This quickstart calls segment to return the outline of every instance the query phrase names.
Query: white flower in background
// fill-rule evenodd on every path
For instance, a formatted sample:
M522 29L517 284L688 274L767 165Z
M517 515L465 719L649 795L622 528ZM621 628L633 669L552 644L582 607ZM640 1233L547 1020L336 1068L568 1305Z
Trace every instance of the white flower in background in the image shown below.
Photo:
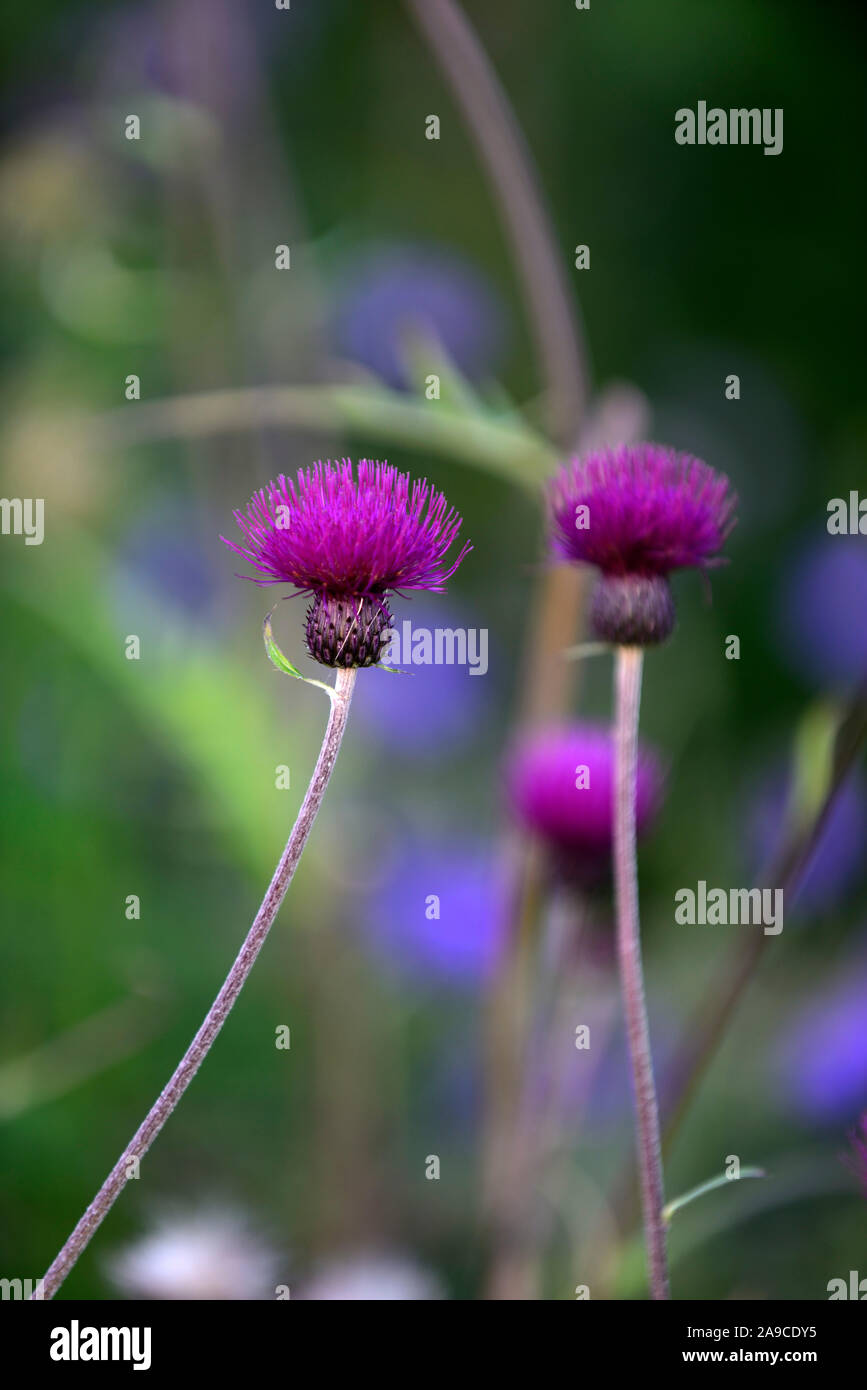
M444 1297L443 1290L435 1276L405 1257L372 1253L362 1253L325 1264L299 1294L299 1298L310 1301L338 1300L355 1301L403 1301L438 1300Z
M274 1299L280 1263L279 1256L252 1229L242 1214L232 1209L216 1207L180 1214L165 1214L157 1220L152 1231L109 1259L106 1272L117 1287L132 1297L166 1301L185 1300L259 1300Z

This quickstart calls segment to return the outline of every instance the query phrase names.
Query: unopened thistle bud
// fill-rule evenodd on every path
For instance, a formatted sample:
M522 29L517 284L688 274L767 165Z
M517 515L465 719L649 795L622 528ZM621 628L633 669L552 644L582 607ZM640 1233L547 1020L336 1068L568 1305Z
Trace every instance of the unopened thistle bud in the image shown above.
M312 658L329 667L364 667L376 665L388 644L391 615L384 600L367 598L351 599L320 593L315 596L307 611L306 634L307 649Z

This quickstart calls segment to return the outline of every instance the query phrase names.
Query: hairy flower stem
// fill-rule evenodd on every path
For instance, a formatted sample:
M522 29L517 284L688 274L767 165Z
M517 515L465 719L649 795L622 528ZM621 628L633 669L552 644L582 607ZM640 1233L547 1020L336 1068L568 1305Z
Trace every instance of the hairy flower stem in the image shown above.
M616 706L614 792L614 868L618 958L635 1102L638 1164L651 1293L652 1299L670 1298L663 1211L664 1193L659 1117L651 1055L641 954L636 849L636 792L638 731L643 655L643 648L619 646L616 654Z
M289 886L323 800L344 734L356 676L355 668L337 670L329 718L319 756L303 802L264 899L238 955L196 1035L170 1079L41 1281L42 1287L33 1297L52 1298L69 1272L90 1241L128 1180L137 1173L139 1164L179 1102L205 1058L240 993L262 947Z

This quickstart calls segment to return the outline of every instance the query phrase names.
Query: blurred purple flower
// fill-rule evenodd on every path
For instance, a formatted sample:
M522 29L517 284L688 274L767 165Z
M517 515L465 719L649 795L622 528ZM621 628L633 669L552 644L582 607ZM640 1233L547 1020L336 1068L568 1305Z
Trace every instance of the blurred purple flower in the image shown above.
M819 687L849 684L867 677L867 603L863 600L867 589L867 543L862 537L824 536L818 540L799 546L779 585L773 629L783 658L794 671Z
M777 1052L777 1070L785 1099L796 1112L812 1122L836 1124L862 1107L867 1097L867 961L863 958L853 964L798 1013L783 1033Z
M867 839L867 801L863 779L854 773L841 786L826 824L811 858L797 895L797 906L806 913L830 909L842 900L863 875L865 864L864 846ZM746 814L746 843L752 870L759 873L775 859L781 848L786 831L785 814L789 793L788 784L784 774L768 778L754 796Z
M606 726L578 723L535 733L514 747L506 766L506 797L516 819L550 846L559 869L569 877L592 880L607 873L611 860L614 746L610 731ZM641 835L648 827L661 799L663 774L657 757L645 747L639 751L636 792L637 833Z
M463 839L436 843L407 842L399 861L385 874L362 908L360 923L365 942L391 973L423 985L470 989L482 984L496 963L500 922L492 857L485 846Z
M730 491L728 479L694 457L659 444L642 443L601 450L582 459L574 459L550 481L549 496L555 553L567 560L594 566L607 576L664 576L682 567L705 567L721 563L718 554L733 526L733 513L737 500ZM587 525L577 526L577 509L582 506L588 509Z
M356 265L341 294L334 319L337 348L346 357L365 366L397 390L411 386L406 367L406 339L413 331L436 339L462 373L473 381L493 374L500 357L505 330L505 314L498 300L481 274L458 257L440 249L421 246L382 245L367 253Z
M673 570L690 567L703 570L724 563L719 553L733 525L737 500L727 478L693 456L659 444L644 442L600 450L565 464L548 484L548 508L554 554L568 562L596 567L598 575L589 610L589 629L604 642L629 646L656 645L666 640L674 630L676 614L668 577Z

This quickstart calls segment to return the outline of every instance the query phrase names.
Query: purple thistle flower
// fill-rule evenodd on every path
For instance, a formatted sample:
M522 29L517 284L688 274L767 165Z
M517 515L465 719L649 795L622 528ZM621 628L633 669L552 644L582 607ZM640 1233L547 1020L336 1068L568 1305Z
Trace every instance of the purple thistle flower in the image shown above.
M550 846L557 871L573 881L590 882L605 875L610 867L613 833L613 781L614 745L610 731L602 725L578 724L534 733L514 748L506 767L506 796L516 819ZM661 801L663 777L658 757L644 747L639 753L636 792L636 824L639 835L647 830Z
M693 456L656 444L642 443L597 452L566 465L549 485L549 504L555 552L568 561L594 566L602 572L592 607L593 628L604 641L642 645L664 641L674 626L674 606L667 580L671 571L686 567L705 568L722 562L719 553L734 523L735 496L729 490L729 480Z
M461 528L461 518L426 480L411 482L409 475L378 461L359 460L356 477L351 460L318 462L291 480L282 475L252 497L247 510L233 512L247 544L221 539L265 577L248 576L261 585L284 583L315 596L307 616L307 646L313 658L330 667L375 665L387 643L391 617L386 600L389 591L422 590L441 592L471 547L467 542L450 565L446 557Z
M851 1151L844 1159L846 1165L857 1177L865 1197L867 1199L867 1111L861 1115L859 1122L849 1134Z

